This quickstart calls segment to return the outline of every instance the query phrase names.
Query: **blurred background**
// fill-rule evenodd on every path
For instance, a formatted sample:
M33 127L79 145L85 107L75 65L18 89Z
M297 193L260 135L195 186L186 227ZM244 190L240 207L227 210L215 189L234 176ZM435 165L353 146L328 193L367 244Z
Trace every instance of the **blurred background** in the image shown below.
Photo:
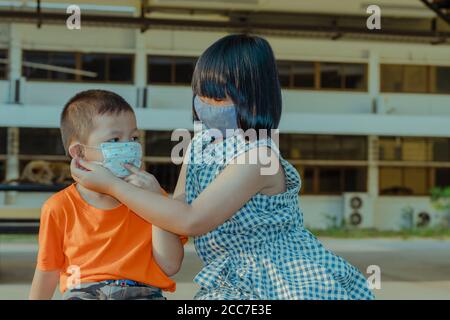
M67 99L82 90L100 88L118 92L135 108L144 148L146 168L156 176L163 187L172 193L180 168L171 162L171 131L178 128L193 130L191 112L192 93L190 83L196 59L214 41L229 33L250 33L264 36L272 46L277 60L283 97L283 114L280 126L280 148L284 157L298 169L302 179L300 202L307 226L330 248L356 265L365 273L370 264L380 265L382 273L382 288L374 293L381 299L450 299L450 79L450 1L446 0L207 0L78 0L69 3L62 0L0 1L0 299L26 299L33 272L37 249L36 237L41 205L49 196L72 182L58 127L60 112ZM182 272L176 276L180 289L168 298L192 298L195 292L192 279L201 267L190 241ZM69 15L66 10L73 3L81 8L81 29L71 30L65 25ZM370 5L377 5L381 14L381 30L367 28Z

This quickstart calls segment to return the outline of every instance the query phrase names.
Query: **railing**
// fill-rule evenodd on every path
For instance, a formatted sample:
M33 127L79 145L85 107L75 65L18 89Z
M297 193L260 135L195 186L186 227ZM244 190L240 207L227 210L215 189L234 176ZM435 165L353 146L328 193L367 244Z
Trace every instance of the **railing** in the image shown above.
M3 192L10 191L31 192L58 192L68 186L66 185L54 185L32 184L17 184L19 185L11 184L0 184L0 192L5 191Z
M21 218L0 218L0 234L37 234L39 230L39 219ZM9 184L0 184L0 192L9 192L13 191L22 192L57 192L61 190L68 185L52 185L30 184L21 184L17 185Z

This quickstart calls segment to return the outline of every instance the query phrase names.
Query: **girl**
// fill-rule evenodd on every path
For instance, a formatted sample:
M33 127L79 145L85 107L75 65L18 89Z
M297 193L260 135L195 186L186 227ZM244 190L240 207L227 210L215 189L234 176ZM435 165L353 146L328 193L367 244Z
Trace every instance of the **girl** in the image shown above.
M303 219L298 201L300 178L295 168L282 158L270 136L248 139L239 131L231 135L225 129L268 130L277 129L281 114L281 93L275 59L271 48L267 41L259 37L243 35L231 35L218 40L203 53L197 62L192 81L194 119L202 121L206 127L226 135L221 139L206 129L195 135L183 164L173 199L134 186L116 177L103 167L84 161L73 160L71 166L73 176L77 182L99 192L111 195L151 223L174 233L193 236L197 252L205 265L194 280L201 287L195 299L373 299L363 275L354 267L326 249L303 225ZM134 180L134 184L158 183L152 175L131 167L126 167L133 173L125 180ZM278 170L272 174L261 174L267 167L259 161L247 161L258 157L262 154L268 155L269 163L278 165Z

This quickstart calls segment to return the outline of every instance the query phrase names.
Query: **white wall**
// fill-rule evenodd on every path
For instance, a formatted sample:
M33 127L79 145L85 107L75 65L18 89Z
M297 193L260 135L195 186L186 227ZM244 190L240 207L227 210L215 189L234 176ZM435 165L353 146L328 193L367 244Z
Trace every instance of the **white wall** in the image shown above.
M375 228L382 230L400 230L404 222L402 220L403 208L412 207L414 211L415 223L417 222L417 215L421 212L428 212L432 218L431 226L437 226L440 222L440 214L433 207L430 202L428 197L400 196L381 196L374 200L374 222ZM341 219L343 215L343 197L339 196L325 196L305 195L298 198L304 219L304 224L306 228L321 229L325 229L332 226L331 216ZM53 193L45 192L17 192L14 204L4 205L4 198L5 192L0 192L0 209L11 208L23 209L32 208L40 208L42 205Z
M9 82L5 80L0 80L0 103L6 103L8 102L9 92Z
M349 113L354 114L371 113L371 101L368 93L357 93L325 91L291 90L282 90L283 108L283 112L310 113L321 113L334 114ZM192 91L190 86L176 86L152 85L148 87L149 107L157 109L168 109L191 110L192 102Z
M46 200L54 194L53 192L14 192L14 203L9 204L5 206L5 196L6 192L0 191L0 208L4 209L7 208L22 209L39 208L43 205Z
M68 30L64 24L60 25L43 25L39 30L34 24L14 24L14 26L20 34L23 48L30 49L79 51L84 52L94 51L101 52L105 51L128 52L134 50L135 42L134 29L126 29L103 27L88 27L82 26L82 30Z
M192 90L190 86L172 86L156 85L148 86L148 90L147 94L148 100L148 104L149 108L154 109L168 109L190 111L192 108Z
M24 104L32 106L34 105L51 106L61 107L74 95L82 90L95 89L104 89L114 91L123 97L130 105L134 106L136 105L137 93L136 88L132 85L107 84L73 83L26 81L24 85Z
M331 114L356 114L371 113L371 101L370 96L366 93L339 92L325 91L289 90L282 90L283 107L283 111L287 112L306 113Z
M308 228L321 229L325 229L332 226L330 218L334 216L340 218L342 217L343 213L343 205L341 196L325 196L305 195L298 198L303 213L304 219L304 225Z
M439 214L433 207L430 201L429 197L409 196L400 197L396 196L380 196L375 200L374 209L375 227L381 230L385 230L400 229L402 224L402 218L403 210L408 207L413 208L415 217L417 220L417 214L423 211L429 213L432 217L431 225L437 225L439 222Z
M0 24L0 46L6 46L7 42L8 44L9 36L9 24L1 23Z
M392 114L415 115L441 115L450 116L450 95L420 94L398 94L394 93L392 94L381 94L382 102L386 113Z
M381 230L399 230L406 225L402 217L404 210L410 206L413 210L413 223L416 224L418 220L418 214L421 212L426 212L430 214L431 218L430 227L439 225L442 213L437 211L431 204L429 197L411 196L379 196L373 200L374 224L375 228ZM343 197L339 196L317 196L313 195L309 196L305 195L298 198L301 206L304 218L304 224L307 228L324 229L331 226L332 222L329 217L337 217L338 220L343 218Z

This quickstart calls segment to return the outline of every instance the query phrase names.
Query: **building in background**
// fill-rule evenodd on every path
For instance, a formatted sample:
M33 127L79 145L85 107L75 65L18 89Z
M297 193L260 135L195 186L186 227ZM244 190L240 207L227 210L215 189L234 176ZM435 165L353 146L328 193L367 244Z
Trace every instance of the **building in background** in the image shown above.
M410 0L370 1L381 7L382 31L366 29L368 1L297 0L189 1L76 1L82 9L81 30L68 30L65 24L67 2L43 0L38 10L36 1L0 1L0 181L19 178L24 166L32 160L67 161L58 130L60 112L65 102L78 91L97 88L112 90L123 96L136 110L144 148L147 167L168 191L173 191L180 168L171 162L171 131L178 128L193 129L191 113L192 95L190 83L196 59L212 42L229 33L248 32L263 35L271 43L278 61L280 80L283 90L283 113L280 129L280 148L284 157L297 167L302 179L301 202L307 227L326 228L343 221L361 227L384 229L400 229L404 223L405 212L412 213L415 224L437 224L437 212L430 203L429 192L433 186L450 186L450 48L447 38L450 34L450 26L420 1ZM9 214L27 215L31 207L35 215L48 193L17 193L9 197L0 192L0 207Z

